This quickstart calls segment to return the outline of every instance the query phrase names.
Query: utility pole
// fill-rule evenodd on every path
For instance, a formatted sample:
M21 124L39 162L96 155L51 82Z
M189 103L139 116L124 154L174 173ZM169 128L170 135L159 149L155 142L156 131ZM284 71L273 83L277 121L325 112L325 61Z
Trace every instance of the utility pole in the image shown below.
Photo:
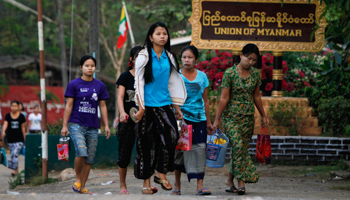
M100 80L100 56L99 37L99 1L97 0L90 0L89 3L89 50L89 54L95 57L96 61L97 59L95 74L95 78Z
M62 79L62 84L64 91L63 90L63 94L64 96L64 92L67 87L68 83L67 70L67 62L66 49L64 37L64 24L62 16L63 3L62 1L64 0L57 0L58 10L58 18L59 36L59 40L61 51L61 62L60 60Z
M43 30L42 9L42 2L41 0L37 0L38 16L38 38L39 44L40 66L40 81L41 97L42 119L41 123L42 127L41 136L42 134L41 140L42 138L41 148L42 146L42 172L43 180L44 182L47 178L48 173L47 169L48 153L48 145L47 118L46 100L45 81L45 75L44 54L44 49Z

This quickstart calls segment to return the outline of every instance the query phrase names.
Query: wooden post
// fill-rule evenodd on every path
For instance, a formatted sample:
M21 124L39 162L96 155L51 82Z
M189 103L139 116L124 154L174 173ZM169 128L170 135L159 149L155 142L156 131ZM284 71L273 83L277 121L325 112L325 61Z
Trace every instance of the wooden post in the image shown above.
M37 0L38 16L38 34L39 44L40 66L40 79L41 99L42 119L41 123L42 127L41 134L42 132L42 141L41 145L42 149L42 176L44 182L47 178L48 173L47 169L48 155L48 142L47 121L47 116L46 101L45 80L45 75L44 54L44 49L43 30L42 9L42 2L41 0Z

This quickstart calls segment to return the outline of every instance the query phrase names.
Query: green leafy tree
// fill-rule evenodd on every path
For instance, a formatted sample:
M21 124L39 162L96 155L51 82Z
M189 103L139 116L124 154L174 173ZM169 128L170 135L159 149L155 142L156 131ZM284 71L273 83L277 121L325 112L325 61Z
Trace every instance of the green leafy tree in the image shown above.
M339 43L343 44L350 40L350 0L318 0L321 4L325 4L326 6L324 11L320 17L320 18L325 17L328 24L325 31L325 36L327 41L330 42ZM283 7L284 0L281 0L282 5ZM318 24L317 26L316 24L315 29L319 28ZM309 0L310 4L311 0Z
M144 0L134 4L136 5L135 10L141 15L142 15L151 22L155 22L159 21L163 22L167 25L169 29L180 27L189 26L187 21L192 14L192 0Z

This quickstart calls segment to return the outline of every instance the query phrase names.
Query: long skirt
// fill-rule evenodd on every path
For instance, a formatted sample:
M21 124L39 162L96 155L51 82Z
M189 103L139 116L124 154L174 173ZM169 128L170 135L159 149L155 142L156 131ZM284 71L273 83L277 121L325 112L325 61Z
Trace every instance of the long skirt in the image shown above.
M237 180L242 181L246 183L253 183L258 182L259 176L249 154L249 145L254 129L254 115L236 115L229 118L223 118L223 124L225 131L225 133L228 137L232 146L231 151L230 172Z
M206 164L206 148L207 130L206 121L200 122L193 122L186 120L184 121L188 124L192 124L193 128L192 133L192 146L191 151L176 151L175 156L175 169L187 174L188 180L195 179L204 179Z
M170 171L174 171L174 163L175 149L178 138L178 132L176 119L172 105L160 107L145 107L145 113L140 122L136 124L136 155L134 169L134 174L137 179L147 179L153 175L155 170L165 174Z

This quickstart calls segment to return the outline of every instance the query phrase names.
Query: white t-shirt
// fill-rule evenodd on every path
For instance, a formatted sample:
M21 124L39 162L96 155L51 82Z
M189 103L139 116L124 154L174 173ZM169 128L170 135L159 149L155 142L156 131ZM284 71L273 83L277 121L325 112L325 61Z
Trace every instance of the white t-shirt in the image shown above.
M29 130L41 130L41 123L42 117L41 113L38 113L36 116L34 113L30 113L28 119L28 120L32 121L31 122Z

